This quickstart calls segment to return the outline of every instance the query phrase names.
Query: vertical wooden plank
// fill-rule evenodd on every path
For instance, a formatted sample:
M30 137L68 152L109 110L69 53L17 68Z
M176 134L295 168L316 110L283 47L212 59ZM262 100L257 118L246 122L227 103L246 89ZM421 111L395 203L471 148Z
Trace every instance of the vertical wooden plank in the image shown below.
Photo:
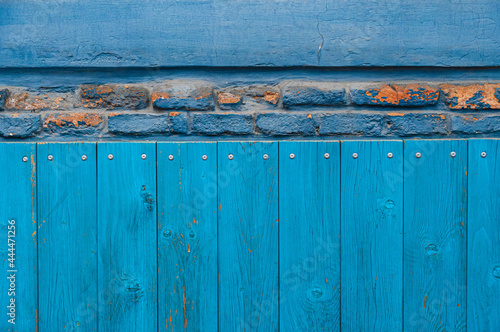
M2 309L0 324L2 331L33 331L37 329L37 302L38 298L37 287L37 212L36 207L37 203L36 188L36 144L28 143L0 143L0 187L1 191L0 218L0 250L2 266L2 272L0 280L0 305ZM12 313L11 299L14 299L14 309L13 315L6 315ZM11 280L15 283L15 290L11 289ZM9 255L15 253L15 261ZM10 323L9 319L14 319L15 324ZM24 157L28 158L26 162L22 161ZM14 279L7 279L13 275Z
M156 189L156 143L98 143L98 241L99 245L98 278L98 290L101 297L99 303L99 331L157 331L157 254ZM142 153L146 155L146 159L141 158Z
M158 170L158 214L159 230L158 251L159 331L217 331L217 143L157 143Z
M276 331L278 327L278 192L277 184L278 178L278 143L257 142L218 142L218 187L219 193L218 234L219 306L219 331ZM231 161L227 155L235 156ZM264 159L262 155L267 155L269 159Z
M468 268L467 279L467 327L469 331L498 331L500 327L500 222L500 147L499 140L469 140L468 209L468 247L467 264ZM484 152L486 156L480 156Z
M97 331L97 211L96 147L96 143L54 143L38 145L38 205L39 227L38 231L39 247L39 320L40 331ZM85 154L86 160L81 159Z
M405 142L404 227L404 331L464 331L466 327L466 252L467 194L467 140L418 140ZM452 152L456 153L455 157L450 156ZM419 152L421 157L417 158Z
M339 142L279 142L279 226L280 302L280 331L340 331L340 146ZM330 155L325 159L325 152Z
M403 202L403 143L399 141L346 141L341 144L341 253L341 303L342 329L348 331L402 331L402 302L403 220L402 216ZM392 153L393 157L389 158L388 153Z

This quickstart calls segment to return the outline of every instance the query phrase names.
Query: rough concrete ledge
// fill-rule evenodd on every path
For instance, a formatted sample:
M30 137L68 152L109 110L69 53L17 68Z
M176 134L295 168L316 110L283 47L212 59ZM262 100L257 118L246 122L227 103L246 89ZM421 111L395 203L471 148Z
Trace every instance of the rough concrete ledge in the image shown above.
M6 139L42 139L62 137L69 138L122 138L164 136L183 136L292 137L338 136L343 137L444 137L462 135L500 135L500 83L446 84L420 82L352 83L289 80L276 84L259 84L243 86L237 84L220 87L205 81L170 80L172 81L138 84L114 84L32 89L20 87L0 86L0 136Z

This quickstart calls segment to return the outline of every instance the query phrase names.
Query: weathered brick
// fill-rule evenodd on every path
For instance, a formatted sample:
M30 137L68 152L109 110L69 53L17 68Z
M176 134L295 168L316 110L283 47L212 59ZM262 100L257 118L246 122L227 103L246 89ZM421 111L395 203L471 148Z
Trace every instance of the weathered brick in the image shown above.
M141 135L156 134L179 133L183 133L187 132L187 125L186 114L177 112L172 112L168 114L153 114L131 113L110 113L108 117L108 128L110 133L125 135Z
M64 110L71 107L71 103L69 100L71 98L69 93L52 93L36 91L35 92L17 89L16 91L10 91L4 106L5 109L15 111L30 111L53 110Z
M123 109L143 109L148 106L149 98L149 93L147 89L143 87L130 86L126 85L83 85L80 90L80 97L82 106L86 108Z
M426 85L415 84L399 85L389 85L385 84L377 87L353 86L351 92L352 104L363 105L388 106L394 106L417 107L435 105L437 104L439 97L439 90Z
M0 133L3 137L12 138L24 138L28 137L33 136L40 130L41 126L41 122L40 115L36 114L29 113L23 114L13 113L8 114L0 114Z
M154 107L162 109L179 110L214 110L213 86L203 83L171 83L153 92L152 99Z
M500 109L500 94L499 92L500 84L475 84L463 86L461 85L443 84L439 86L445 95L447 105L452 109Z
M193 118L192 131L195 133L207 135L213 135L228 134L241 135L252 134L254 133L253 126L253 118L251 114L231 113L230 114L224 113L225 114L215 113L202 113L200 114L194 114Z
M319 135L346 135L369 136L381 136L384 132L384 128L386 123L384 118L381 114L375 113L343 112L329 112L313 116L319 124Z
M436 134L443 135L448 133L449 129L445 114L424 113L408 112L391 112L387 114L389 130L393 134L399 136L408 136L423 135L421 136Z
M256 119L256 125L264 134L276 136L293 135L305 135L303 136L315 135L316 131L316 123L311 114L303 113L292 113L294 114L284 113L269 113L259 114Z
M463 115L457 115L453 116L451 120L452 124L452 132L459 134L491 134L500 132L500 114L479 115L477 114L467 114Z
M8 89L0 89L0 111L4 110L5 107L5 103L9 95L10 94Z
M346 100L345 90L343 86L333 83L309 82L299 82L291 81L283 84L283 106L288 107L304 105L311 106L331 106L345 104Z
M75 113L65 112L63 113L52 113L47 116L44 121L43 127L47 129L51 133L55 133L63 135L90 135L95 134L101 131L103 126L103 120L101 115L97 113Z

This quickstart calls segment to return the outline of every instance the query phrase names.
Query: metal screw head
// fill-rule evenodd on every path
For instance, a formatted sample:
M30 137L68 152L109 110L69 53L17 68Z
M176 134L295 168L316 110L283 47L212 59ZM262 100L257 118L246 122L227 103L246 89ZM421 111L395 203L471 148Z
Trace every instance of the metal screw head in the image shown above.
M234 158L233 154L229 154L228 157L229 160L233 160Z
M264 154L263 157L264 160L266 160L270 157L269 156L268 154Z
M147 155L146 154L142 154L141 157L144 161L147 157Z
M454 151L453 150L450 154L451 157L454 158L456 157L456 152Z
M87 156L86 155L82 155L81 159L84 161L88 160L87 159Z
M353 153L352 157L355 159L359 158L358 157L358 154L357 153Z
M207 155L203 155L202 158L202 160L206 161L208 159Z
M109 160L112 160L114 158L113 154L109 154L108 157Z
M53 160L53 156L52 155L48 155L48 160L51 161Z
M387 155L388 158L393 158L393 153L391 152L390 151Z
M295 158L295 154L292 153L289 155L290 159L294 159Z
M422 153L418 152L415 154L416 158L421 158L421 154Z
M173 155L169 155L168 158L170 161L174 160L174 156Z
M24 156L22 159L23 162L27 162L28 161L28 157Z
M325 153L324 156L325 159L329 159L330 158L330 154L329 153Z
M487 156L486 152L482 151L484 152L481 152L481 157L485 158Z

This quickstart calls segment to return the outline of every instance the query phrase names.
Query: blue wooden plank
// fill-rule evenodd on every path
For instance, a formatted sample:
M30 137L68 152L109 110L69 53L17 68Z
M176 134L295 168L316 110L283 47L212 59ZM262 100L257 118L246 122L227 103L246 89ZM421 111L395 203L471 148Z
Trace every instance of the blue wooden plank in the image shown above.
M282 1L257 0L235 1L210 0L154 1L122 0L94 1L79 0L65 1L41 1L37 0L9 1L0 1L0 67L152 67L219 66L224 67L273 66L497 66L500 62L499 5L497 0L453 1L437 1L365 0L351 1L337 0L315 1L294 0Z
M218 229L219 313L219 331L276 331L278 327L278 301L279 297L278 286L278 143L258 142L218 142L218 190L219 196ZM230 154L233 158L229 159Z
M38 232L39 246L38 250L39 272L39 330L44 331L97 331L97 214L96 143L54 143L52 144L39 144L37 149L38 161L38 205L39 227ZM81 156L87 156L84 161Z
M36 182L37 178L36 169L36 145L31 143L1 143L0 148L0 186L1 190L0 219L0 259L2 271L0 282L0 305L3 310L0 321L0 331L33 331L37 329L37 308L38 304L37 279L37 201ZM15 254L14 261L10 260L13 258L9 254ZM8 280L13 274L14 278ZM13 298L14 304L10 304Z
M157 260L156 183L156 143L98 143L98 149L98 273L98 290L100 297L98 305L99 316L98 323L98 331L157 331ZM140 157L145 154L146 160Z
M349 331L402 331L402 307L403 221L403 143L399 141L351 141L341 143L341 290L342 296L341 305L342 329Z
M418 140L405 142L404 209L404 331L464 331L466 327L466 266L467 182L467 140ZM452 151L457 155L452 157ZM420 158L416 157L419 152Z
M500 209L500 178L499 174L500 154L500 140L469 140L468 164L469 168L468 181L468 238L467 265L468 269L467 278L467 325L468 331L476 332L483 331L500 331L500 325ZM482 153L486 153L483 158Z
M177 331L181 330L194 331L217 331L217 143L157 143L158 219L158 282L159 302L158 325L160 331Z
M279 260L280 268L280 331L340 331L340 144L336 142L279 142ZM325 159L325 152L330 155Z

